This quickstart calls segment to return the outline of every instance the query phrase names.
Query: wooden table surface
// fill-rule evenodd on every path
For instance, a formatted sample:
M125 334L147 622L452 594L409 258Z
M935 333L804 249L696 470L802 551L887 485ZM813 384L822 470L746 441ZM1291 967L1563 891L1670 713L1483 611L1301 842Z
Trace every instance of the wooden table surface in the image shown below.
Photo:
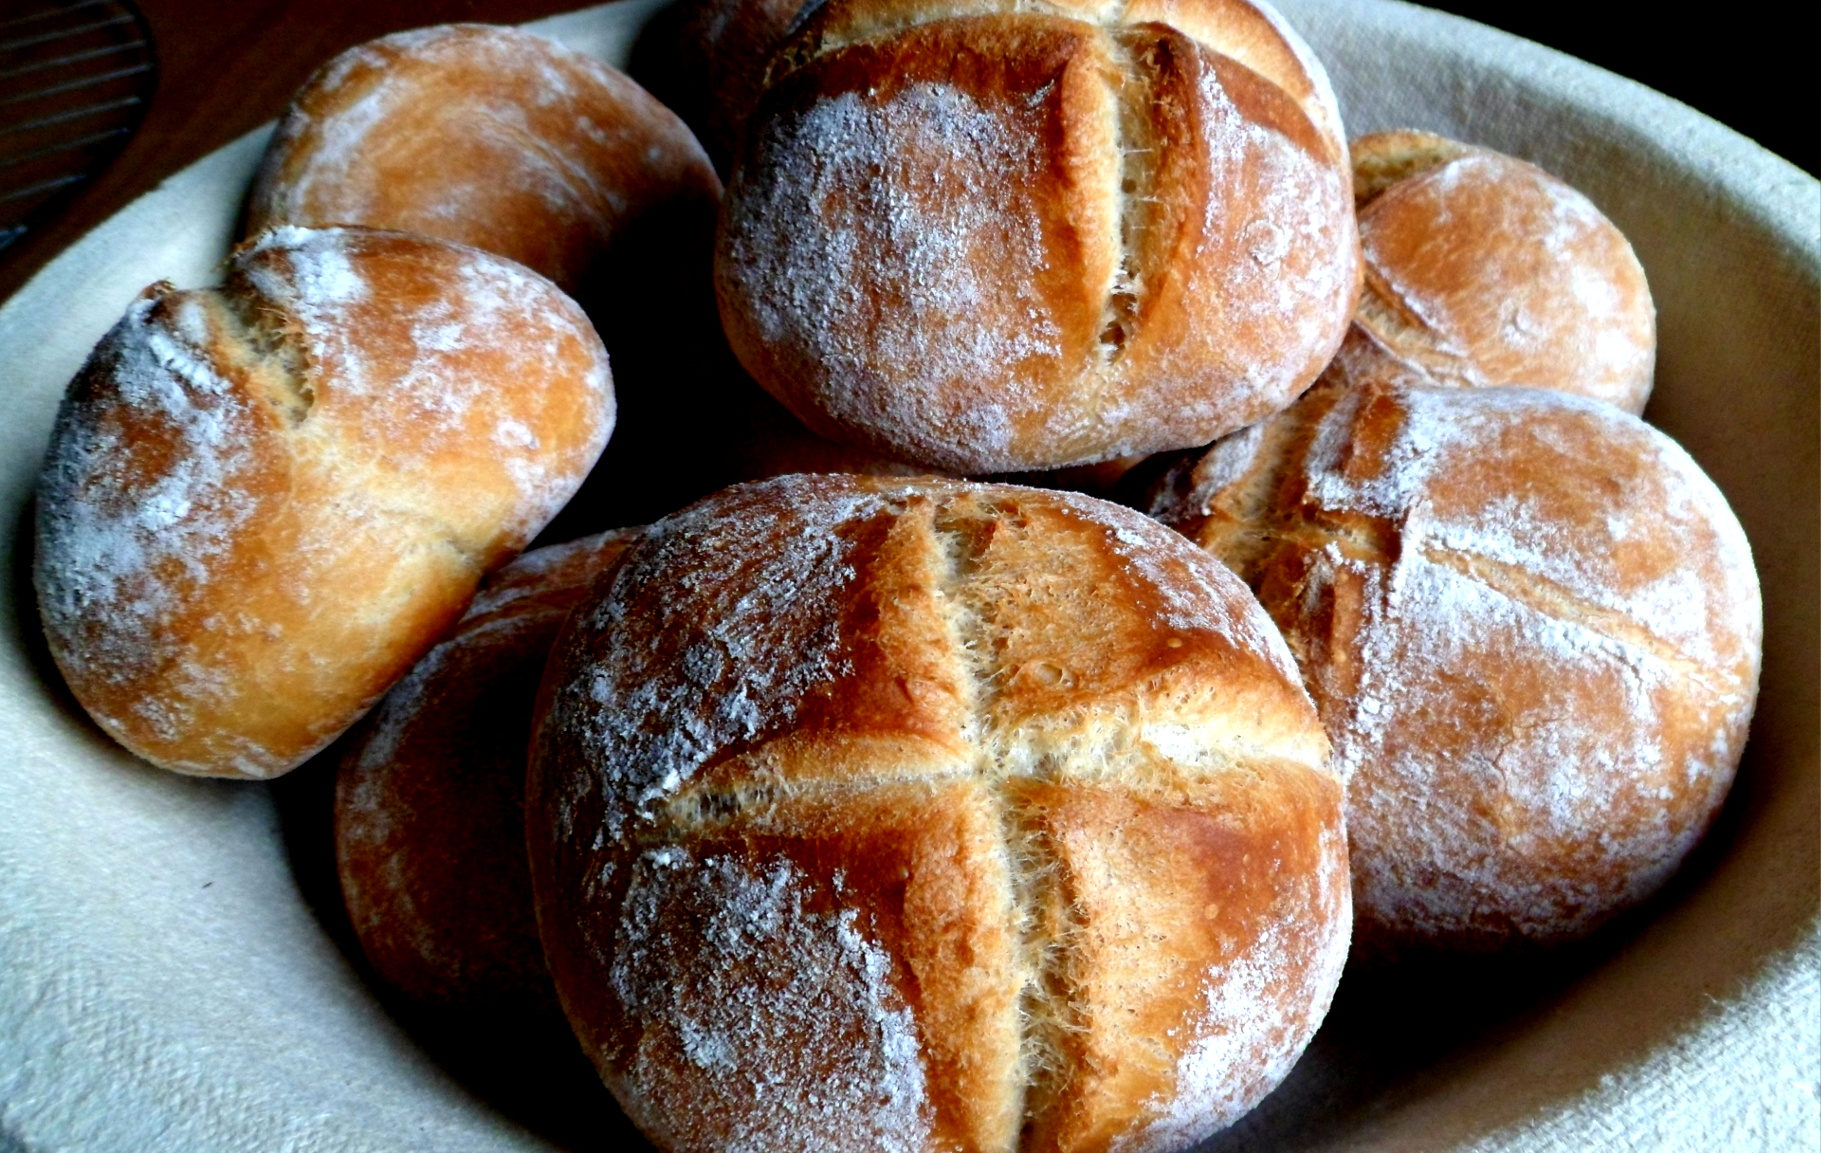
M152 30L159 66L157 87L138 133L118 157L50 217L0 254L0 301L8 297L55 254L169 175L280 113L290 95L319 64L346 47L401 28L453 21L522 22L577 8L577 0L158 0L138 0ZM1684 21L1681 32L1660 20L1650 30L1589 22L1579 0L1534 0L1521 6L1481 0L1432 0L1432 5L1506 28L1644 81L1714 115L1814 172L1817 130L1813 13L1794 18L1801 26L1777 37L1746 21ZM1753 59L1754 84L1741 86L1712 61L1741 59Z

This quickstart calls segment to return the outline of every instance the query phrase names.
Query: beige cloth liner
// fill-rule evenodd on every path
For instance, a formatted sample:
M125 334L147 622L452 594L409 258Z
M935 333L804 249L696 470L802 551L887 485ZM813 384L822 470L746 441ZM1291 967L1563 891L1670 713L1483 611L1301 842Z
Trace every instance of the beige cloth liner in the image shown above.
M1739 782L1714 842L1655 907L1580 952L1537 962L1534 982L1512 968L1413 982L1408 1024L1377 1032L1389 984L1343 983L1337 1016L1282 1090L1208 1149L1507 1150L1821 1149L1821 752L1817 751L1821 444L1821 186L1792 166L1665 97L1561 55L1464 21L1389 0L1284 0L1281 7L1331 69L1349 133L1418 126L1529 158L1581 188L1634 240L1660 306L1661 356L1649 418L1685 444L1730 497L1751 537L1763 580L1767 621L1763 696ZM188 167L73 246L0 309L0 561L10 579L0 583L0 1150L533 1150L545 1144L467 1095L388 1019L298 898L267 786L180 778L140 766L89 726L41 658L29 588L29 500L59 396L90 348L142 286L165 277L187 288L212 279L266 135L261 129ZM535 29L619 64L655 3L637 0L545 21Z

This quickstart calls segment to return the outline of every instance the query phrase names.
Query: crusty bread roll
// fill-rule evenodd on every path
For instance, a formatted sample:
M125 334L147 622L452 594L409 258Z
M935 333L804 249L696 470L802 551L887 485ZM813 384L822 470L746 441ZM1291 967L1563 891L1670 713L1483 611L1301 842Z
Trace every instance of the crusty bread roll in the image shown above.
M710 231L721 187L694 135L675 115L617 69L527 32L488 25L455 24L399 32L348 50L324 65L296 95L272 138L249 200L248 227L253 233L278 224L355 224L418 233L479 247L515 259L583 297L609 248L656 213L665 229Z
M461 615L482 576L520 551L578 487L613 429L614 401L605 353L580 309L550 283L512 262L466 247L393 232L277 228L235 253L222 288L186 291L155 284L134 302L71 385L56 423L38 492L35 584L50 649L76 697L103 729L135 753L165 768L203 775L271 777L296 766L350 725Z
M1532 164L1423 132L1399 131L1362 137L1352 147L1366 283L1354 324L1331 375L1397 377L1410 384L1453 387L1522 386L1554 389L1605 401L1635 414L1642 412L1651 389L1655 357L1655 311L1643 269L1625 237L1585 196Z
M1071 494L945 481L799 475L730 489L652 527L565 626L552 652L533 747L527 806L533 884L546 954L571 1024L629 1114L665 1150L1179 1150L1244 1112L1284 1075L1323 1015L1347 949L1349 915L1340 786L1323 765L1327 746L1287 651L1240 582L1186 541L1127 509Z
M559 1014L537 934L524 850L524 793L526 754L538 684L557 628L594 579L616 562L638 530L622 530L528 552L489 579L454 630L424 657L342 743L335 797L336 860L345 905L363 951L380 978L416 1006L445 1015L452 1026L477 1019L490 1026Z
M1239 0L1155 0L1110 10L914 0L828 0L776 54L727 193L716 257L716 290L729 343L753 377L819 434L955 475L1048 469L1202 443L1287 405L1327 364L1346 328L1358 292L1359 266L1345 147L1325 74L1298 37L1266 8Z
M688 127L630 78L598 61L518 29L460 24L399 32L349 50L320 69L296 96L274 135L250 199L249 225L350 223L409 231L474 245L519 261L556 281L588 311L613 359L621 433L551 533L557 541L661 516L735 479L722 467L738 429L732 416L752 385L740 371L720 331L709 274L721 183ZM690 452L675 451L676 429L688 427Z
M1241 572L1286 634L1334 744L1336 769L1350 776L1348 810L1360 942L1381 952L1433 946L1487 949L1580 936L1659 887L1711 822L1733 778L1755 699L1761 639L1760 593L1746 538L1719 491L1675 443L1634 417L1589 399L1530 389L1431 390L1369 383L1349 391L1319 386L1288 412L1222 441L1166 479L1150 507Z

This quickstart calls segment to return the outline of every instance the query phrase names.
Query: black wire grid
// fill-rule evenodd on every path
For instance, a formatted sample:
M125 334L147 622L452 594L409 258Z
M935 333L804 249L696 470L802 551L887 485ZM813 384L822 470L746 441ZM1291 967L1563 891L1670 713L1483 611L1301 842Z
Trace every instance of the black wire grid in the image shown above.
M0 251L50 215L122 150L142 119L156 82L157 66L150 31L137 8L121 0L0 0Z

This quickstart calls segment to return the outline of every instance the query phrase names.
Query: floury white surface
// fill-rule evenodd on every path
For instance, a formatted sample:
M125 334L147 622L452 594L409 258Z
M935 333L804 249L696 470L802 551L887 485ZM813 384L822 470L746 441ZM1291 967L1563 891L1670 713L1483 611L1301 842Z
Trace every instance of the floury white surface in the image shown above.
M1766 596L1763 695L1737 788L1712 850L1573 982L1395 1084L1372 1081L1369 1044L1325 1033L1279 1093L1209 1149L1512 1150L1816 1149L1821 1035L1821 829L1821 756L1817 750L1818 399L1821 395L1821 186L1792 167L1669 99L1560 55L1459 20L1387 0L1286 0L1281 7L1328 65L1350 134L1414 126L1513 152L1584 190L1633 240L1659 303L1659 382L1647 417L1681 441L1728 495L1751 537ZM161 278L189 287L208 282L223 256L266 134L257 131L190 167L76 244L0 310L0 515L8 584L0 587L0 1128L0 1150L508 1150L546 1146L467 1095L391 1023L299 899L265 786L188 780L147 768L114 747L85 720L28 641L38 629L29 587L30 497L63 385L141 287ZM538 30L618 64L656 4L639 0L544 22Z

